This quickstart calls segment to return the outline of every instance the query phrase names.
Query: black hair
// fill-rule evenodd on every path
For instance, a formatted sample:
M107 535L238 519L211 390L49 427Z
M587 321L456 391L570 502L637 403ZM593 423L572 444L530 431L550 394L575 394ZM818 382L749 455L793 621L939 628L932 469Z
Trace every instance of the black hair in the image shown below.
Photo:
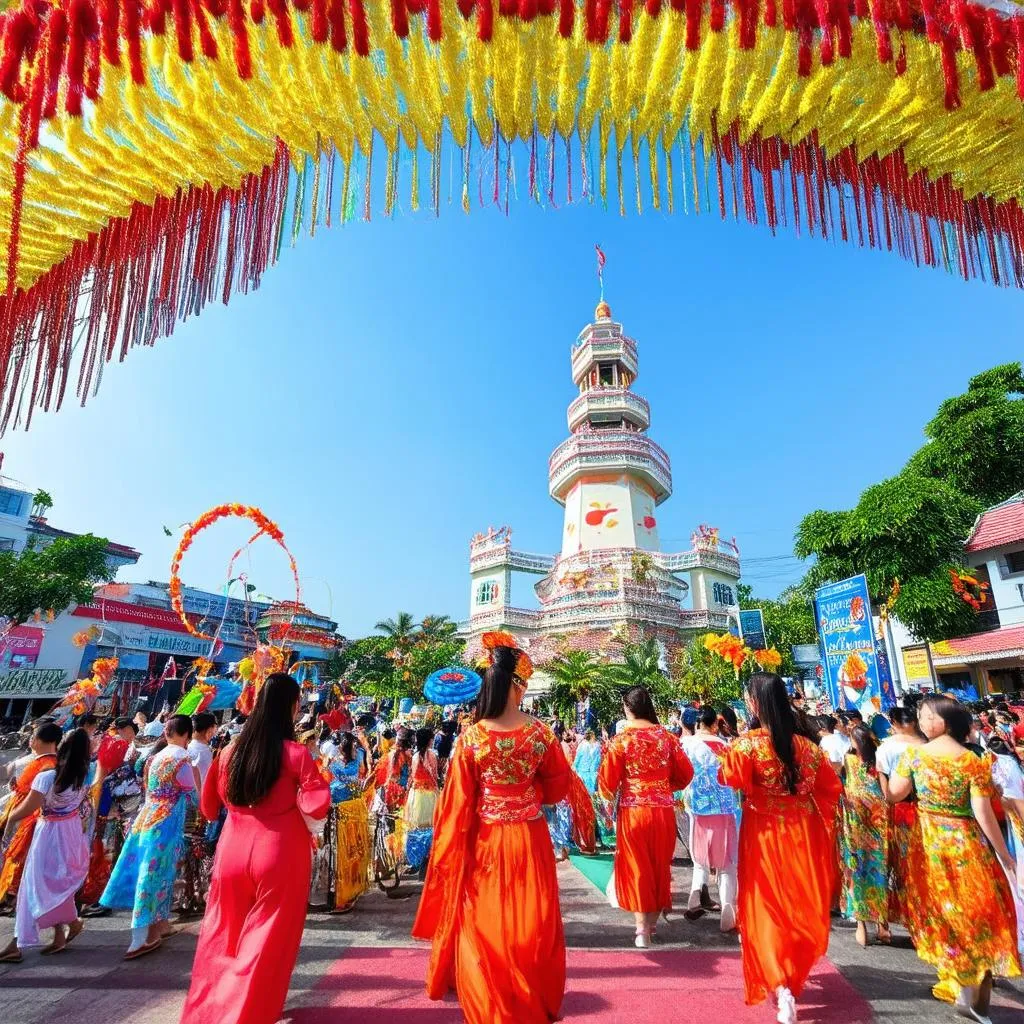
M830 733L834 731L837 721L833 716L826 714L818 716L818 722L824 732Z
M493 661L484 673L480 692L477 699L476 710L476 720L499 717L505 710L513 683L519 678L514 674L520 652L517 648L507 647L495 647L491 652Z
M946 733L961 744L966 744L970 732L972 721L971 714L959 701L941 694L929 694L921 701L921 706L927 705L946 724Z
M878 741L869 727L860 723L851 730L851 741L861 759L870 770L875 768L875 757L878 746Z
M623 704L636 718L648 721L654 724L658 724L658 718L649 690L642 686L634 686L627 690L623 697Z
M33 734L35 739L41 743L52 744L56 745L60 743L63 737L63 732L60 726L50 722L36 726Z
M774 750L782 765L787 787L790 793L795 793L799 775L794 738L796 731L796 722L783 679L775 673L754 673L747 685L761 726L767 730Z
M194 733L200 733L217 726L217 718L210 712L199 712L193 716L192 720Z
M336 742L339 749L339 755L346 764L350 763L356 756L356 738L352 733L346 731L338 734Z
M382 736L383 739L394 740L396 736L395 730L388 728L383 731Z
M720 718L725 722L727 727L726 731L727 735L734 738L738 736L738 719L734 708L725 703L720 710Z
M919 738L924 738L919 727L917 714L915 708L911 707L897 707L890 708L888 716L892 724L897 725L902 728L912 727Z
M565 734L565 725L560 721L556 721L552 726L552 730L555 736L560 740L562 740Z
M434 731L429 728L419 728L415 734L415 743L418 754L422 757L430 747L434 736Z
M299 684L287 673L272 673L260 690L253 710L237 739L228 766L227 796L229 803L238 806L251 806L260 802L275 784L280 774L285 741L294 741L294 712L300 693Z
M98 726L99 721L96 715L92 714L86 714L79 720L79 726L81 727Z
M1020 766L1021 760L1014 747L1010 744L1000 735L994 734L987 739L987 748L994 754L1012 757Z
M412 749L414 737L413 731L407 727L403 726L397 730L395 738L395 745L397 749L407 751Z
M193 733L193 723L190 716L181 714L177 714L169 716L164 725L164 732L165 736L186 737L191 740Z
M81 728L76 728L65 736L60 742L57 753L56 775L53 787L57 793L70 789L80 789L84 784L88 773L90 761L90 742L88 734Z
M852 720L863 721L863 715L859 710L851 709L845 712L843 716L848 725Z
M820 745L820 739L818 722L802 708L798 708L791 704L793 714L795 722L795 733L805 737L816 745Z
M138 727L131 717L127 716L120 716L114 720L114 727L119 730L130 728L134 731L137 736L138 732Z
M706 728L710 728L717 723L719 715L717 709L711 705L705 705L699 710L698 717L698 723Z

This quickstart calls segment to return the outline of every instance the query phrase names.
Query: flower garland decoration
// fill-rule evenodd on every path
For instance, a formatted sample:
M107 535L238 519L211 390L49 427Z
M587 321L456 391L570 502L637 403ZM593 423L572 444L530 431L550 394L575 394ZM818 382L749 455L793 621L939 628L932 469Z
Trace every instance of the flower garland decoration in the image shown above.
M953 590L957 596L977 612L981 610L987 599L986 595L989 590L989 585L966 572L950 569L949 573Z
M100 638L102 631L98 625L93 624L87 628L76 632L71 639L72 645L77 648L83 648L94 641Z
M75 682L60 701L54 707L50 713L62 728L71 718L89 713L111 681L118 666L118 658L110 658L96 658L92 664L90 676Z
M170 575L169 590L172 608L178 615L187 632L198 638L214 642L217 638L196 627L185 613L180 572L181 561L198 534L222 519L232 517L248 519L259 528L248 543L250 544L261 536L268 536L286 553L295 586L296 606L300 599L300 585L296 561L285 543L283 533L278 525L271 520L259 508L235 503L227 503L215 507L205 512L187 527L172 558ZM242 551L244 547L237 550L232 557L229 569ZM287 640L286 634L278 639Z
M740 672L747 660L753 656L753 652L744 643L741 638L737 637L730 633L717 634L709 633L704 638L703 644L706 649L732 666L737 678L739 678Z
M757 650L753 651L752 656L754 660L762 670L774 672L782 665L782 656L774 646L770 648Z
M84 402L100 383L103 363L150 344L206 305L254 289L298 232L368 216L380 191L385 215L394 215L404 189L414 210L429 186L429 205L440 214L446 178L451 206L507 205L515 192L552 206L563 187L566 202L611 200L626 211L626 187L636 182L635 206L708 213L890 251L919 265L1024 287L1024 15L1010 5L960 0L801 2L770 0L499 0L61 0L11 0L0 14L0 127L6 143L0 163L0 195L6 196L0 290L0 377L5 395L26 390L27 409L59 406L70 386ZM75 328L78 296L91 287L84 333ZM20 403L4 402L0 431L17 417Z

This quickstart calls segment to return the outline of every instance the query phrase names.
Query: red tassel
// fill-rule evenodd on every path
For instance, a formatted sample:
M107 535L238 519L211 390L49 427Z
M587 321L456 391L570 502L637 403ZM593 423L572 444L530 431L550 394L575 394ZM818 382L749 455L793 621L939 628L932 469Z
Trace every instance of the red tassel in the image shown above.
M782 6L783 26L786 31L796 31L796 5L795 0L782 0Z
M941 32L936 15L936 0L921 0L921 8L924 19L927 39L931 42L937 44L941 42Z
M906 73L907 65L907 57L905 44L901 36L900 44L900 48L895 61L894 69L897 76L901 76Z
M739 44L741 49L752 49L756 44L757 14L757 7L756 0L740 0L739 5L740 28L739 33Z
M98 34L91 34L86 41L85 95L90 101L94 102L98 99L101 71L101 41Z
M42 117L48 119L55 116L59 89L61 68L67 43L67 22L65 12L59 8L53 8L48 20L48 40L46 70L46 86Z
M647 15L651 18L656 18L660 15L661 9L661 0L646 0L645 7Z
M518 14L519 4L519 0L499 0L499 14L504 17L513 18Z
M312 0L292 0L293 5L297 11L304 12L308 12L310 9Z
M812 49L813 35L811 27L808 23L801 23L798 29L798 76L803 77L809 77L812 69Z
M593 43L597 41L597 0L585 0L584 6L585 26L585 37L587 42ZM569 2L574 2L574 0L569 0Z
M3 31L3 56L0 60L0 91L13 102L21 103L24 97L19 81L22 62L31 59L38 42L38 24L33 15L21 8L9 16Z
M494 15L493 6L493 0L476 0L478 19L478 39L485 43L491 40L493 32L493 19Z
M124 20L124 30L127 43L128 55L132 81L137 85L142 85L145 81L145 72L142 59L141 44L141 13L139 0L123 0L122 5Z
M459 11L463 18L468 20L471 16L475 8L475 0L457 0L457 6Z
M814 6L821 32L820 47L820 57L822 66L831 66L834 56L831 21L829 10L829 0L814 0Z
M777 15L776 0L765 0L764 17L764 23L766 27L772 28L776 26L777 22Z
M877 39L878 60L883 63L890 63L893 58L892 43L883 7L883 0L871 0L871 13Z
M321 44L327 41L329 33L329 29L326 12L326 0L312 0L310 23L310 31L313 41Z
M194 8L193 15L199 34L201 52L207 59L216 59L218 52L217 42L210 28L202 0L191 0Z
M961 104L959 89L958 71L956 61L956 48L952 37L945 37L941 43L942 65L945 83L945 109L950 110L959 108Z
M440 5L440 0L428 0L427 11L427 29L428 37L431 42L440 43L442 36L442 23Z
M233 49L236 66L239 76L243 80L251 79L252 71L251 54L243 4L243 0L229 0L228 9L228 22L233 38Z
M1010 35L1011 29L1009 21L999 12L990 8L985 12L986 26L986 38L995 72L997 78L1011 75L1014 71L1010 58Z
M557 4L556 0L538 0L537 5L538 13L542 16L546 17L550 16L555 12Z
M852 28L848 4L841 1L833 4L832 11L835 17L835 23L837 34L837 48L840 57L849 58L852 54Z
M603 43L607 41L609 32L609 25L611 9L611 0L597 0L596 17L596 41Z
M685 0L686 26L685 43L687 50L693 51L699 48L700 42L700 30L703 4L701 0Z
M725 0L710 0L709 9L709 26L712 32L720 32L724 26L725 14Z
M286 0L266 0L267 9L271 12L275 20L280 45L285 48L290 48L294 41L293 28Z
M869 0L854 0L854 15L860 20L865 20L870 17Z
M69 39L66 63L66 72L68 83L65 105L67 113L73 116L81 116L83 100L86 51L86 35L89 15L93 12L87 0L71 0L68 10L69 24Z
M912 29L912 17L910 5L910 0L895 0L895 24L901 31L908 32Z
M144 24L153 34L163 36L166 31L166 22L167 16L171 9L171 0L154 0L149 6L143 8Z
M262 25L265 17L265 0L251 0L251 18L254 24L258 26Z
M518 5L518 15L521 21L529 23L536 18L538 11L538 0L519 0ZM432 4L438 0L431 0Z
M625 44L631 41L633 30L632 26L633 8L633 0L619 0L619 42Z
M102 0L101 7L101 25L103 48L103 56L106 61L114 65L120 65L120 43L119 30L120 6L117 0Z
M559 33L562 38L571 38L573 33L574 24L575 4L574 0L560 0L559 11Z
M408 37L409 33L409 23L407 6L405 0L391 0L392 27L395 34L398 38L404 39Z
M1016 16L1012 21L1016 50L1017 79L1017 97L1024 102L1024 16Z
M369 55L369 33L365 10L362 0L349 0L354 50L360 56L365 57Z
M330 25L330 43L333 50L340 53L345 51L347 47L347 38L345 20L345 0L329 0L327 14Z

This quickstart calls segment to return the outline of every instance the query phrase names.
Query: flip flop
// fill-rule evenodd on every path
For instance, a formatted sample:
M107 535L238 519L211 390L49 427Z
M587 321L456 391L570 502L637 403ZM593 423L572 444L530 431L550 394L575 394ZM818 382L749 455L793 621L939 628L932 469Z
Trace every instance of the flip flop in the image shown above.
M23 955L19 952L17 953L10 953L0 957L0 964L7 963L17 964L23 962Z
M147 943L135 950L127 952L123 958L125 961L134 960L149 954L153 952L160 947L162 940L158 939L150 943Z
M58 947L48 946L40 950L40 956L53 956L65 952L67 948L67 939L64 944Z

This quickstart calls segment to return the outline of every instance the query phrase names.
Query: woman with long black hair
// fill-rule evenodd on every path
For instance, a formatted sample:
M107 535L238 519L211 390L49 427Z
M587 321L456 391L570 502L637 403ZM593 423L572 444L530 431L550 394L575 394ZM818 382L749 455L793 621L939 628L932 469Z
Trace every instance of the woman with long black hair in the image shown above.
M43 956L61 953L83 928L75 903L75 894L85 880L89 868L92 809L86 784L90 761L90 738L84 729L75 729L63 738L57 750L56 767L42 772L34 779L28 796L12 813L12 822L38 810L39 815L26 858L16 903L15 938L0 955L0 963L21 962L23 949L40 945L40 930L53 927L53 941L42 949Z
M966 746L972 723L971 713L956 700L942 695L927 695L918 708L919 725L928 742L908 749L902 756L889 783L889 800L896 802L916 793L919 825L924 852L922 877L914 879L913 895L922 905L920 928L914 939L918 957L935 967L939 980L936 996L955 995L957 1012L970 1019L986 1022L994 977L1021 976L1013 895L1008 877L1016 887L1015 865L1003 839L991 802L994 795L992 756L986 753L980 758Z
M735 741L723 758L720 781L744 793L740 838L738 874L738 925L741 934L746 1003L757 1004L774 994L780 1024L793 1024L797 1018L796 1001L814 964L828 949L830 914L838 867L832 824L842 785L824 752L810 740L796 733L797 725L782 678L774 674L757 672L748 683L747 704L760 726Z
M408 793L404 809L405 845L406 861L410 868L425 874L433 838L433 823L438 793L438 757L432 748L433 730L429 728L416 729Z
M565 985L565 949L554 855L541 806L557 803L567 793L570 768L551 728L519 710L533 668L529 658L508 633L489 633L482 638L491 660L478 697L476 720L457 741L437 810L432 856L412 935L434 943L426 984L429 998L441 1000L453 981L468 1024L547 1024L559 1016Z
M326 817L330 806L330 789L307 750L294 741L294 724L299 708L299 685L291 676L278 672L268 677L237 740L223 752L207 774L200 804L204 816L213 822L226 805L228 814L217 850L206 911L196 953L190 989L182 1013L182 1024L204 1024L215 1019L241 1024L274 1024L281 1016L304 925L311 874L311 842L303 814L317 821Z
M674 792L685 788L693 778L693 768L676 737L660 724L648 689L634 685L623 697L625 724L607 746L598 774L598 790L608 803L617 803L615 859L608 895L615 906L634 914L636 929L634 942L638 948L648 948L659 915L672 909L671 864L676 843Z

